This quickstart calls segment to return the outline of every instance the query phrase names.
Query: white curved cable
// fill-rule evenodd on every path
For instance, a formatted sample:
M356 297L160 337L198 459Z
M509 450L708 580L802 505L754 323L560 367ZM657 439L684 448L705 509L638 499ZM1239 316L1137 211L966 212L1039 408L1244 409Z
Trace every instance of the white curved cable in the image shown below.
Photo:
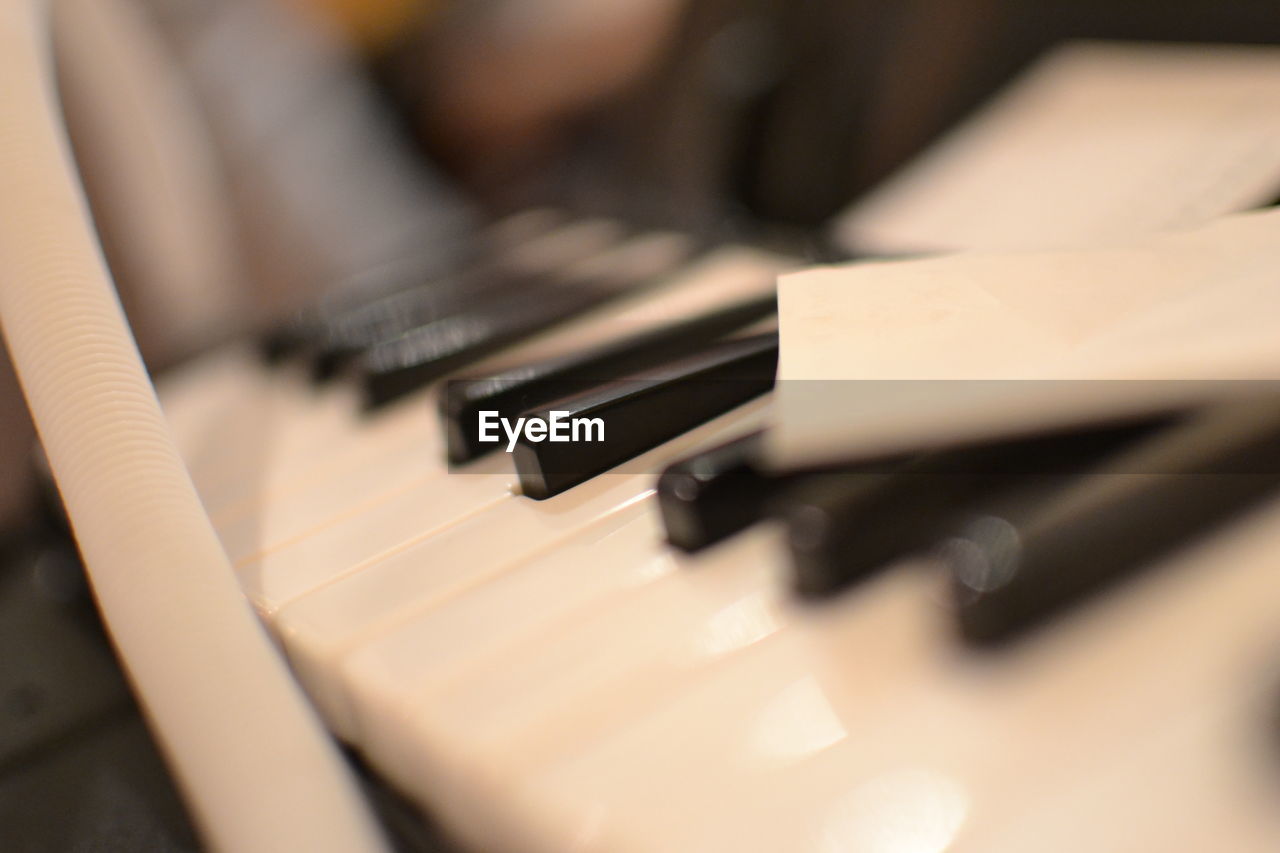
M70 517L104 618L203 836L215 848L233 851L358 851L383 849L380 836L344 763L251 611L180 460L112 288L70 158L54 90L46 5L38 0L0 0L0 323Z

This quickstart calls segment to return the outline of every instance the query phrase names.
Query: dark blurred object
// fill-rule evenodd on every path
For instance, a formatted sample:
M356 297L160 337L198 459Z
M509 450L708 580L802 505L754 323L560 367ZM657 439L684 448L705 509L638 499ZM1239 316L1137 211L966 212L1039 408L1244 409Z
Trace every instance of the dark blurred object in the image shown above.
M201 849L179 797L135 703L96 614L73 544L57 530L32 524L22 536L0 540L0 848L9 853L57 853L61 851L195 851ZM395 850L405 853L442 853L453 850L429 820L357 764L359 778L389 834Z
M472 23L428 27L429 35L407 40L381 62L384 79L428 140L428 149L443 155L494 205L553 201L579 209L697 227L729 221L806 234L915 154L1047 49L1069 38L1106 38L1163 41L1279 43L1280 19L1270 4L1248 0L1179 0L1164 4L1052 0L1028 4L997 0L903 0L701 0L685 4L678 22L660 39L655 28L637 34L637 43L653 53L582 97L569 97L538 114L553 99L541 89L558 85L553 75L538 80L485 76L486 100L467 100L465 129L457 126L463 84L481 87L481 79L459 80L463 67L427 55L502 50L498 42L475 43L479 4L457 4L457 16ZM564 41L557 65L591 76L590 52ZM510 0L495 6L524 9L528 20L540 8L549 21L563 4ZM502 67L537 76L540 67L527 54L526 62ZM503 113L513 104L528 108L518 116Z
M571 144L582 116L613 100L653 72L677 25L686 0L500 0L496 2L444 4L420 32L408 34L404 45L386 58L385 77L429 145L432 154L450 166L491 203L505 207L520 206L553 165L562 165L562 155L578 146Z
M27 535L0 546L0 828L0 846L13 851L106 850L198 850L182 808L119 671L93 609L74 547L54 532L31 527Z

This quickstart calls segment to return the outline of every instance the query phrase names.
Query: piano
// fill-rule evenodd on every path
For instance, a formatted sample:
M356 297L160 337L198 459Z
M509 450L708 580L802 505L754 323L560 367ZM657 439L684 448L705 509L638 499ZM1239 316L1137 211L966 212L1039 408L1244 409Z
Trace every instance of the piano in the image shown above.
M1277 419L1274 401L898 459L859 460L821 470L776 472L760 462L760 437L775 415L770 390L778 355L773 282L800 259L750 246L553 209L529 209L482 228L451 270L421 277L391 266L319 301L256 341L222 347L166 375L158 387L165 422L243 591L329 729L466 851L786 851L894 853L1114 850L1273 850L1280 835L1280 633L1277 629ZM49 168L51 227L32 238L73 271L28 265L32 279L70 286L105 278L64 160ZM4 125L24 145L29 128L58 122L40 85L43 25L26 5L2 13L35 120ZM602 441L552 442L529 428L508 443L482 440L481 416L550 423L557 413L604 422ZM1121 472L1124 462L1168 455L1185 463L1189 481ZM38 362L38 335L20 340L20 370ZM1269 463L1249 477L1226 473L1237 457ZM222 677L244 661L204 661ZM18 162L46 163L34 142ZM0 204L16 234L25 220ZM60 407L39 397L41 418ZM1046 472L1037 459L1069 460Z
M1001 544L971 531L1024 513L1096 478L1110 460L1167 442L1196 423L1152 422L985 449L1006 458L1071 460L1053 473L980 483L905 461L776 476L756 463L757 434L770 423L771 281L794 260L745 246L699 247L672 234L532 210L482 232L480 259L457 279L371 288L363 297L327 300L254 346L234 347L197 361L161 385L161 399L191 473L246 592L331 729L467 849L552 851L789 850L831 851L1272 849L1280 831L1276 704L1280 689L1274 610L1277 503L1266 475L1212 527L1191 523L1121 562L1079 545L1111 583L1085 602L1042 575L1031 605L1003 600L971 575L975 548L998 557ZM635 427L609 456L580 441L556 456L549 442L472 443L478 404L502 411L599 411L608 430ZM536 292L572 310L545 324L534 299L516 323L481 297L450 301L458 279L482 293ZM336 348L377 327L378 305L420 306L418 330L381 329L332 365ZM1140 541L1158 518L1093 535ZM401 343L395 360L379 357L382 332ZM738 364L731 379L702 371L709 364ZM454 334L475 323L493 337ZM1016 496L1018 512L997 511Z

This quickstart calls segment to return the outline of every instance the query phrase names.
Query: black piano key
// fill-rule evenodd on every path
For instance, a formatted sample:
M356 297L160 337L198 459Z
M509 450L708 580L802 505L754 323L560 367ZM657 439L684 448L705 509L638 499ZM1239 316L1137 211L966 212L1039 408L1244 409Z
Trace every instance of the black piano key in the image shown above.
M294 320L289 320L268 328L260 333L257 344L257 350L261 358L269 364L277 364L304 347L310 333L304 329Z
M444 318L413 330L393 340L376 345L363 354L358 361L367 406L372 407L383 405L415 391L473 361L600 305L616 295L602 289L565 284L532 300L516 298Z
M877 567L897 556L914 542L915 531L904 527L904 519L891 517L889 529L871 529L868 523L887 513L883 510L877 512L877 501L891 513L902 501L889 492L886 498L883 493L895 475L882 470L869 470L817 475L799 486L780 510L786 529L786 542L790 563L792 586L801 597L818 598L834 594Z
M374 346L360 357L358 364L363 383L366 404L371 408L388 403L499 349L532 336L626 294L661 280L683 265L697 248L692 241L675 235L660 234L635 239L629 248L633 257L627 258L627 246L618 247L619 266L586 277L561 280L528 294L516 294L415 329L395 339Z
M350 316L359 317L375 304L387 299L389 309L399 297L413 301L426 292L437 300L450 297L449 291L459 284L464 292L487 280L515 274L512 259L519 254L541 249L558 263L566 263L604 248L623 234L623 225L606 220L587 219L568 222L565 213L551 209L533 209L513 214L488 225L466 241L462 249L442 253L438 247L426 247L416 255L387 260L332 284L310 305L262 336L263 354L271 360L324 348L336 325L345 323ZM334 365L321 363L313 367L321 375L332 369ZM566 235L571 246L558 248L549 244L565 242ZM331 353L322 357L337 362L342 355ZM396 316L394 310L381 313Z
M1147 567L1161 554L1235 515L1280 487L1280 398L1214 407L1153 437L1094 472L1082 474L1051 494L975 514L938 548L952 576L961 634L974 644L991 644L1015 637L1091 595Z
M329 285L313 302L267 332L262 339L262 352L271 360L312 352L323 344L332 324L337 320L370 304L409 291L430 289L468 271L474 264L461 268L445 268L429 254L384 261L356 274Z
M1146 421L1051 435L1036 436L925 454L903 461L870 462L845 472L814 475L789 494L781 511L786 523L794 589L803 597L818 598L835 594L890 562L931 547L966 509L1017 485L1089 466L1118 452L1157 428L1162 421Z
M770 473L759 465L759 456L763 433L757 432L673 463L664 470L657 482L657 499L668 543L687 552L694 552L714 544L742 530L763 518L769 505L794 478Z
M629 376L687 355L717 339L776 312L776 299L772 293L680 322L671 323L589 351L545 360L515 368L485 379L451 381L441 399L441 412L451 462L463 463L498 449L494 444L479 441L479 412L494 411L499 417L510 418L561 397L579 393L607 381Z
M344 311L330 310L317 336L312 364L314 377L326 379L365 350L435 322L470 312L490 310L514 299L535 300L561 284L562 273L621 244L629 232L621 223L603 219L583 219L545 233L527 234L528 228L516 229L520 216L509 218L506 228L515 232L498 235L504 226L491 226L485 243L494 247L494 251L465 270L412 287L396 289L376 299L367 300Z
M438 321L495 307L508 300L535 298L538 292L555 284L549 275L535 276L487 266L448 279L397 292L332 317L314 335L312 371L316 379L329 378L366 350Z
M525 414L547 422L553 412L563 412L565 418L600 418L604 423L604 441L595 442L567 442L535 441L523 434L514 447L514 459L523 494L534 499L545 499L564 491L771 389L776 371L778 347L776 332L720 342L702 353L652 372L651 376L611 383L573 397L566 398Z

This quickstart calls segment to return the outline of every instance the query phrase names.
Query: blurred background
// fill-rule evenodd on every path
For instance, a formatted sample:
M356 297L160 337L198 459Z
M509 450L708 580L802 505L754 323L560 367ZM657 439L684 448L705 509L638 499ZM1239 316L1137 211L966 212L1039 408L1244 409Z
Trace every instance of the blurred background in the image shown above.
M59 0L59 70L73 141L109 261L149 366L158 371L230 334L269 323L326 287L390 259L448 268L476 221L536 203L714 234L733 234L821 257L824 223L938 136L1046 50L1073 37L1280 44L1280 17L1266 0L1176 0L1155 4L1124 0L742 0ZM0 531L31 519L30 430L8 365L0 365Z
M327 289L386 262L407 263L429 275L460 260L476 223L528 206L546 205L760 242L815 259L829 257L825 224L1049 48L1073 38L1280 44L1280 14L1269 0L537 0L57 0L58 70L72 141L109 262L148 365L157 374L226 338L264 328ZM14 660L45 644L50 672L93 657L97 631L71 556L43 534L32 455L33 435L11 370L0 353L0 548L5 562L3 612L51 615L36 632L13 630L0 660ZM116 675L80 683L98 699L66 698L79 715L106 714L120 726L101 750L105 789L80 788L81 800L106 803L80 812L88 828L65 827L66 849L92 849L107 833L161 847L192 843ZM28 813L63 771L31 763L33 745L51 743L76 727L56 715L25 735L0 738L0 801ZM7 693L0 705L10 724L32 717L31 693Z

